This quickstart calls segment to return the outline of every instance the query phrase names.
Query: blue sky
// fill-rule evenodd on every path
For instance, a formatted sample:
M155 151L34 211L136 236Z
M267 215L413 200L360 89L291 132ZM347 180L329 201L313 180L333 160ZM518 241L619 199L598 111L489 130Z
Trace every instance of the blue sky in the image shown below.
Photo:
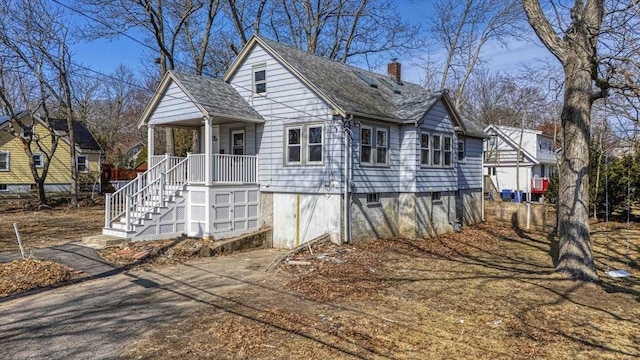
M114 40L101 39L79 43L73 46L74 62L81 64L102 73L110 73L121 63L139 72L142 68L141 59L148 50L133 40L122 36ZM552 59L551 54L538 42L511 42L508 49L501 48L497 43L488 43L483 51L483 57L488 60L489 66L494 69L506 72L515 72L522 63L532 62L536 59ZM399 13L408 20L414 23L426 26L428 19L432 12L432 0L397 0ZM408 81L420 83L423 77L423 70L413 64L416 60L412 58L400 58L403 68L403 78ZM80 23L88 20L76 13L71 13L72 17ZM144 40L137 34L129 33L140 40ZM430 56L437 58L437 53Z

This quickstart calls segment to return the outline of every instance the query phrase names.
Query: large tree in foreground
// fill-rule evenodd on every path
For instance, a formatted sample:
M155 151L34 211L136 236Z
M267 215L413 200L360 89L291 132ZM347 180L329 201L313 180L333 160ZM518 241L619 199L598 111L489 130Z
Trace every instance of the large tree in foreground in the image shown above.
M561 118L563 137L563 149L559 174L560 178L558 200L559 234L559 252L556 270L579 280L594 280L598 278L591 251L589 224L589 186L588 175L591 108L595 100L609 96L610 90L622 95L637 95L637 40L637 1L574 0L572 4L565 1L549 1L546 14L538 0L523 0L523 5L530 24L539 38L564 67L564 97Z

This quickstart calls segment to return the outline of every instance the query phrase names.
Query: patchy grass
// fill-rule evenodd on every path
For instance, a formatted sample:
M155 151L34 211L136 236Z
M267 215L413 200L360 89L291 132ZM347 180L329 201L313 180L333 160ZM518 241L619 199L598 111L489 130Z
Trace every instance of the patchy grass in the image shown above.
M625 279L602 278L600 283L577 283L553 273L552 249L557 248L553 234L517 231L488 224L429 240L394 239L366 242L348 246L325 245L301 253L282 263L270 279L223 296L212 297L209 305L186 317L147 334L132 345L124 356L137 359L207 358L236 359L306 358L311 359L340 358L388 358L411 359L425 358L586 359L630 359L640 357L640 291L638 259L640 252L640 231L635 224L628 234L624 224L593 224L593 250L601 275L609 264L626 265L626 238L630 243L629 270L635 276Z
M99 234L104 224L104 206L102 202L94 203L87 200L81 201L80 208L70 208L65 201L58 199L51 199L51 208L44 210L33 210L33 207L26 207L27 202L23 200L14 200L0 205L0 251L19 251L18 245L12 223L17 223L19 228L23 244L27 249L51 246L73 241L80 240L83 236Z

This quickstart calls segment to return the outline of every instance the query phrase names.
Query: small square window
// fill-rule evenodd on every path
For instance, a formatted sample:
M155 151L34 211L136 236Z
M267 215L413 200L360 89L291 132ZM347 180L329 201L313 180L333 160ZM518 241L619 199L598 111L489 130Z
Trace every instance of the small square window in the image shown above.
M380 202L380 193L367 193L367 204L370 205L375 204L379 204Z
M88 160L87 156L78 156L76 161L77 163L77 171L81 173L85 173L88 172Z
M22 125L22 137L26 139L31 138L33 135L33 125L31 124L26 124Z
M431 198L433 202L440 202L442 201L441 196L441 192L432 192L431 194Z
M0 184L0 192L7 192L8 190L8 185L6 184Z
M44 167L44 164L42 154L33 154L33 158L34 162L36 168L40 168Z

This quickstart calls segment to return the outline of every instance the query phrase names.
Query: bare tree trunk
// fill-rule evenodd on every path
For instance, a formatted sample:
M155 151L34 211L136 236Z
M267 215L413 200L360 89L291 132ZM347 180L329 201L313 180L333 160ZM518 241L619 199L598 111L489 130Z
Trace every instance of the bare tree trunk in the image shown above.
M598 278L591 251L588 207L589 201L589 178L588 174L589 154L591 95L591 75L588 68L575 53L569 55L565 67L565 91L562 115L563 143L563 153L560 165L560 170L558 202L559 232L560 236L558 260L556 270L570 275L573 279L590 281Z

